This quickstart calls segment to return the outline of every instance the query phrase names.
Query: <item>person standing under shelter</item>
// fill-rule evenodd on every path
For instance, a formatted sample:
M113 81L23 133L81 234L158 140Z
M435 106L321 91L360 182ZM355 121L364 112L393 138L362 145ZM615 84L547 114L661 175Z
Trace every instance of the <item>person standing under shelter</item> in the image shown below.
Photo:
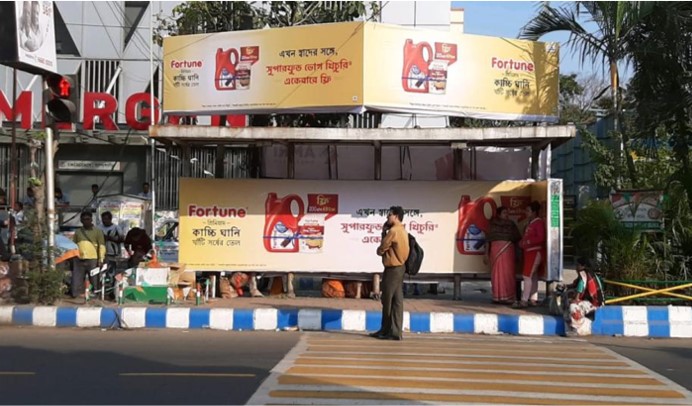
M529 222L522 239L520 245L524 252L523 269L523 288L521 301L514 303L513 308L525 308L529 306L537 306L538 294L538 283L539 275L545 262L546 252L545 246L546 238L546 224L540 217L541 204L534 200L527 208L527 215Z
M145 199L149 199L150 201L151 197L150 185L148 182L144 182L142 186L142 192L139 193L138 196L143 198Z
M382 257L382 262L384 266L384 274L382 284L382 317L381 328L376 332L369 335L379 339L402 340L403 326L403 292L402 287L405 270L405 263L409 255L409 239L408 234L402 224L404 212L401 206L392 206L389 211L386 223L383 228L382 241L377 250L377 254Z
M491 277L492 299L493 303L502 304L512 304L516 299L515 268L515 244L521 240L521 235L517 226L510 218L507 209L501 206L496 210L496 215L490 222L489 231L487 239L488 245L486 249L486 253L488 261L491 267Z
M24 206L27 207L33 207L35 204L35 197L34 192L32 187L27 187L26 191L26 195L22 201L21 201Z
M99 185L97 184L92 184L91 187L92 195L91 199L88 204L88 208L95 210L98 206L98 201Z
M74 235L73 240L77 245L79 250L79 258L74 267L72 274L72 298L83 297L85 288L84 283L86 274L93 269L100 266L105 257L106 251L105 237L102 231L94 226L91 212L82 212L80 216L82 227L77 230ZM96 277L91 283L96 287L98 278Z
M55 206L61 208L68 206L70 204L68 196L64 194L61 188L55 188L54 195Z

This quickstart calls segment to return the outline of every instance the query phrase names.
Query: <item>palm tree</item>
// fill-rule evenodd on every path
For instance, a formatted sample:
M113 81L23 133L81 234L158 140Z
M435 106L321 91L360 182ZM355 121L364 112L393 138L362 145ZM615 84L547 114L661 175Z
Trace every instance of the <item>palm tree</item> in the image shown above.
M619 63L629 63L632 56L632 50L638 45L632 41L634 30L640 22L651 10L653 4L646 2L593 2L579 1L556 8L545 2L538 11L537 15L522 28L520 38L537 41L545 34L557 32L568 32L570 36L568 42L573 51L578 53L581 64L589 61L594 64L601 62L603 67L608 67L610 75L610 87L615 106L615 130L620 131L621 99L619 92ZM620 149L625 155L629 177L633 187L637 185L636 173L633 160L628 148L629 136L623 132ZM580 21L594 23L598 28L594 31L589 31Z
M632 58L634 74L630 84L632 91L636 116L636 125L644 137L652 138L663 129L663 133L669 135L673 151L680 170L669 180L682 182L688 194L688 202L692 208L692 172L689 147L692 140L692 129L689 124L692 113L692 38L692 2L656 2L652 12L646 17L635 31L633 38L639 44Z

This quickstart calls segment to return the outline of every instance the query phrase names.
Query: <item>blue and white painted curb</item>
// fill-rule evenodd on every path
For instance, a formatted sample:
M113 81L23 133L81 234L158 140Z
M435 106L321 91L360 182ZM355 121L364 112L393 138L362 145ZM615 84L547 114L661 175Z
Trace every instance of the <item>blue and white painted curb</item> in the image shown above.
M618 335L631 337L674 338L692 338L692 307L674 306L606 306L597 310L596 317L592 325L592 334L609 336Z
M0 307L0 325L38 326L45 327L122 328L134 329L141 328L205 329L226 330L275 330L374 331L380 328L381 313L376 311L319 309L285 309L263 308L251 309L165 308L131 307L119 308L30 306ZM423 313L404 313L404 330L416 333L502 334L552 336L565 334L562 317L537 315L460 314L439 312ZM692 307L617 306L608 306L598 310L592 326L592 335L615 335L645 337L692 337Z

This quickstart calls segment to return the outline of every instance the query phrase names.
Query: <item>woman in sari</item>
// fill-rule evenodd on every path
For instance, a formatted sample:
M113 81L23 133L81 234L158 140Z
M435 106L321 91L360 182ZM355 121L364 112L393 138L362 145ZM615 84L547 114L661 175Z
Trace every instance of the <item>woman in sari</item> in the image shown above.
M487 240L489 244L487 251L488 258L491 268L491 276L492 298L493 303L504 304L512 304L516 299L515 268L515 248L514 244L521 239L521 235L516 224L509 217L506 208L501 206L497 210L496 216L491 220Z
M533 201L527 209L527 214L529 222L522 239L519 244L524 253L523 268L523 288L521 301L517 302L512 306L515 308L524 308L538 305L538 286L539 274L543 273L545 265L546 251L545 243L546 241L546 225L543 219L539 217L541 207L540 203Z

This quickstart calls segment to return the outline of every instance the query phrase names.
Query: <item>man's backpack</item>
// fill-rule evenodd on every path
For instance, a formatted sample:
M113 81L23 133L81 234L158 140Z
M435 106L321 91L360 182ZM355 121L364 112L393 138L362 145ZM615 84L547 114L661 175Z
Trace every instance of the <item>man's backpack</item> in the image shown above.
M419 271L421 267L424 256L424 251L417 242L414 236L408 234L410 252L408 257L405 263L405 272L411 276L416 275Z

